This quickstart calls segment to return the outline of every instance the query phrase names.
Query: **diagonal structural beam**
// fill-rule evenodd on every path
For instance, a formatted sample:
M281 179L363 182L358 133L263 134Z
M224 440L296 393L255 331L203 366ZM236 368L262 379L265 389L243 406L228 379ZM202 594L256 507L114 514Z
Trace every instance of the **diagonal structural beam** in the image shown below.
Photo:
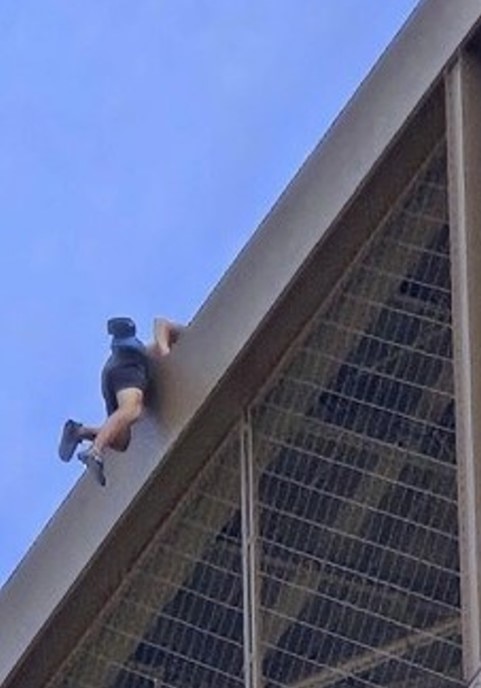
M234 442L232 447L228 443L207 468L206 474L201 475L146 551L132 573L117 592L115 596L77 652L69 658L67 671L71 681L80 681L86 670L90 680L94 679L98 685L109 685L108 681L117 666L128 665L128 660L141 640L155 624L163 609L191 575L195 567L201 560L206 549L222 528L240 508L239 499L240 478L238 470L238 443ZM214 468L219 479L213 481L208 478ZM57 688L55 677L47 687ZM59 672L60 676L66 669L65 665ZM203 527L194 527L197 523Z
M415 633L360 655L334 667L325 669L307 679L291 684L290 688L328 688L339 682L343 677L357 675L367 672L391 659L408 653L415 649L420 649L429 645L438 639L450 638L460 633L460 622L458 617L446 620L426 630L426 635Z

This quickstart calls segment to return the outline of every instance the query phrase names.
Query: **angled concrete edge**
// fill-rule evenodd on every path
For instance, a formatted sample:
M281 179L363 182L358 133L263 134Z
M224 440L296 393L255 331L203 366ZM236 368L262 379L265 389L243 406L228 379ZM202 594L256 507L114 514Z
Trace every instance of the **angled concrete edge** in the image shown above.
M168 499L160 487L155 493L149 488L158 476L166 494L177 495L185 465L168 463L211 396L221 387L223 381L238 365L257 333L308 260L346 208L437 80L459 46L476 26L481 14L481 0L426 0L356 95L323 142L317 148L206 303L161 371L164 402L159 422L150 418L140 424L130 451L120 458L109 458L107 468L110 485L106 492L99 489L86 477L81 479L0 593L0 685L14 685L10 678L27 655L72 589L88 575L91 562L98 558L135 504L148 500L151 510L169 508ZM184 443L184 459L195 470L195 443ZM200 425L195 441L205 442Z

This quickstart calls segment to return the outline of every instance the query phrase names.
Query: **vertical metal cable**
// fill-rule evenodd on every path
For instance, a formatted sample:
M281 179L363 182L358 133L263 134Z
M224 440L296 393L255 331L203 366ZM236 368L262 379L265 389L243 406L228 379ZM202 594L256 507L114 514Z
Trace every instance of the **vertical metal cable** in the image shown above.
M249 409L244 412L241 428L241 490L242 524L243 566L244 616L244 632L245 684L246 688L260 688L259 643L258 637L259 627L259 607L257 538L258 522L256 511L256 483L253 446L252 423Z

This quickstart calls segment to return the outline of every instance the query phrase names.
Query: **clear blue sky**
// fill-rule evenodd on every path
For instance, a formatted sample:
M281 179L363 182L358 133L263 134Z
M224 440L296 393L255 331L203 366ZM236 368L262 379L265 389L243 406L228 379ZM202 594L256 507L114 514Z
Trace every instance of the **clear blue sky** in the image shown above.
M415 6L416 0L39 0L1 0L0 7L0 225L2 240L0 259L0 358L4 365L0 398L3 455L0 486L0 584L4 582L76 481L82 469L79 463L62 464L55 454L60 427L67 416L94 422L103 416L97 376L106 354L105 319L111 315L130 314L137 320L142 337L148 338L155 314L186 322L190 320L300 165L330 125Z

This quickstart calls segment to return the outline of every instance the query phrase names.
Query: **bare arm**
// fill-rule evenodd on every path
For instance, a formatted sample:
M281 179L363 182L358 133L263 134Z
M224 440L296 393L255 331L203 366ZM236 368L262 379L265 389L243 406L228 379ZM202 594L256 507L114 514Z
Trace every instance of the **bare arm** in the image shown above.
M163 357L170 353L171 348L178 340L181 334L186 328L179 324L160 318L154 318L154 342L147 347L150 354Z

